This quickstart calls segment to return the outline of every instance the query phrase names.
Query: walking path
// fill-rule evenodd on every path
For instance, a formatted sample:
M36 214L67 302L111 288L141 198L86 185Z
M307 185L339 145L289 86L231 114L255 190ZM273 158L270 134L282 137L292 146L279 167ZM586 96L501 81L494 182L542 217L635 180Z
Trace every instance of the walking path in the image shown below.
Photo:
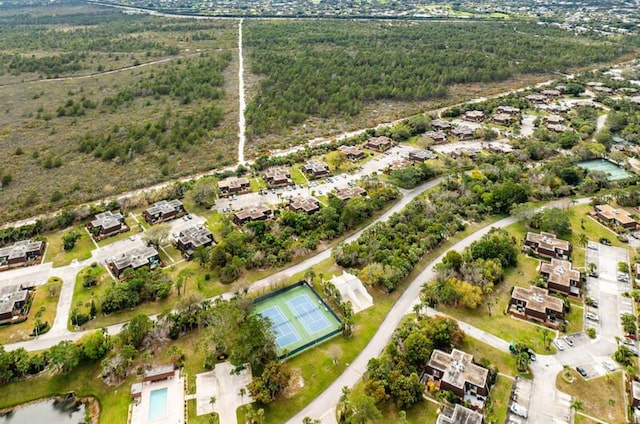
M244 87L244 72L243 49L243 33L242 31L243 19L240 19L238 27L238 57L239 63L238 67L239 93L239 111L238 124L239 128L238 137L239 144L238 145L238 164L245 165L244 149L246 138L246 126L245 119L246 103Z

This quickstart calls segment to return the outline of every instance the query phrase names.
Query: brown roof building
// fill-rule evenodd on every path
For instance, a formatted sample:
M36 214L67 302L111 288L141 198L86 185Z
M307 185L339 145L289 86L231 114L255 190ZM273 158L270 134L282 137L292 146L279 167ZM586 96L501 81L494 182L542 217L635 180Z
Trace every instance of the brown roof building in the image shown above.
M447 131L451 129L452 128L452 124L450 122L438 119L437 119L431 122L432 127L436 129L437 130Z
M197 248L210 246L215 242L212 233L207 228L202 225L198 225L184 229L178 235L177 239L175 240L176 248L181 251L184 256L188 259L192 259L194 253Z
M540 94L533 94L526 96L526 100L527 100L531 103L535 104L539 104L546 103L547 99L548 98L544 95Z
M250 184L249 180L245 177L230 177L225 179L218 182L218 188L219 186L221 196L225 197L231 194L245 193L250 191Z
M466 111L463 115L463 119L474 122L480 122L485 119L485 114L483 111L477 110L473 110L469 111Z
M474 137L474 130L470 128L466 127L459 127L451 130L451 134L459 140L466 140L473 139Z
M115 276L119 278L125 270L130 269L136 270L145 267L152 269L163 265L157 250L154 247L148 246L143 248L137 248L118 255L106 261L108 266Z
M0 323L3 324L10 323L21 316L25 316L22 313L22 309L30 298L30 290L24 288L20 285L11 285L0 288Z
M94 238L99 240L100 239L118 234L129 230L129 227L126 225L124 217L121 212L114 213L110 211L106 211L95 215L94 220L90 221L86 226L89 231Z
M383 152L389 150L395 144L391 138L384 136L379 136L377 137L371 137L364 143L364 147L378 152Z
M310 215L320 210L320 206L318 200L313 197L309 197L305 198L301 197L296 198L292 199L288 206L290 210L298 212L304 212Z
M272 167L264 171L263 176L267 184L271 187L285 186L293 183L289 169L278 167Z
M484 424L484 416L478 412L465 407L457 403L453 408L444 407L442 411L438 416L436 424Z
M303 172L312 178L321 178L330 175L330 171L329 166L325 163L321 161L308 161L303 167Z
M549 115L544 117L544 121L549 124L564 124L565 120L564 118L558 115Z
M410 152L408 156L409 160L416 162L421 163L427 160L433 159L437 159L439 157L433 151L427 150L421 150L419 151L414 151Z
M553 328L558 328L559 320L564 319L564 305L562 300L558 298L548 295L548 290L535 286L531 286L527 288L515 286L512 292L509 307L509 314L522 318L533 320Z
M187 214L181 201L177 199L168 200L163 200L155 203L149 208L142 212L142 215L146 222L153 225L162 222L168 221Z
M24 240L16 242L12 245L0 248L0 270L4 270L17 267L32 265L37 264L44 253L45 243L41 241Z
M445 143L448 141L447 136L445 132L441 130L437 130L439 131L429 131L424 134L424 138L429 138L433 140L435 144L440 144Z
M555 259L551 259L551 263L543 262L540 265L540 275L547 281L549 291L553 291L564 294L578 297L580 296L581 278L581 273L577 269L573 269L571 262L565 260L553 258Z
M515 116L519 114L520 114L521 110L519 108L508 106L498 106L497 111L498 109L498 113L509 114L507 115Z
M569 259L571 251L571 244L567 241L560 239L558 239L556 235L552 233L544 232L538 233L528 232L524 241L524 245L530 248L536 255L549 258L564 259Z
M603 205L595 205L595 211L596 217L611 227L621 227L625 229L635 229L638 225L626 210L622 209L616 209L607 204Z
M561 95L562 94L561 91L554 89L548 89L541 91L541 93L540 94L547 97L557 97Z
M341 188L335 190L334 196L339 199L343 201L347 201L347 200L359 197L363 197L367 195L366 190L361 187L357 186Z
M234 222L238 225L243 225L248 222L257 221L263 221L268 219L272 217L272 210L268 207L264 205L260 204L255 207L242 209L234 213L232 218Z
M497 113L499 114L495 114L492 118L492 122L499 125L510 125L515 119L515 117L509 114L503 113Z
M351 161L356 161L362 159L366 156L364 152L357 146L351 146L343 145L338 148L338 151L345 155L346 158Z
M571 130L570 128L562 124L547 124L546 127L549 130L558 133L563 133Z
M489 393L489 373L487 369L473 363L473 356L465 352L455 349L450 353L435 349L432 353L431 357L427 364L426 371L427 376L435 381L440 381L440 391L450 391L466 403L467 402L474 407L482 409L486 401L486 397Z

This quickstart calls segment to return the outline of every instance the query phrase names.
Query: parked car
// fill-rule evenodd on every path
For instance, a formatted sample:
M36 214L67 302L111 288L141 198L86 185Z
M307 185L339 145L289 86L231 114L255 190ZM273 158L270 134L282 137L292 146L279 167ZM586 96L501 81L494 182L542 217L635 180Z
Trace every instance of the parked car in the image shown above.
M616 370L616 366L615 365L612 361L606 360L602 362L603 367L604 367L608 370L613 372L614 371Z
M634 346L628 346L629 351L635 356L637 357L639 356L638 349Z
M557 348L558 350L563 351L565 348L564 344L558 339L554 339L553 342L553 343Z
M611 241L607 238L603 237L602 236L599 240L600 243L604 245L610 246L611 245Z
M625 336L625 338L636 340L637 340L637 338L636 334L630 333L626 333Z
M630 346L634 346L635 345L635 341L629 338L626 337L621 340L623 344Z
M585 315L586 319L593 321L599 322L599 316L591 312L587 312Z
M510 407L510 411L514 414L521 417L526 418L528 418L528 413L527 409L523 406L516 403L512 403Z
M566 336L565 338L564 336L564 340L571 348L573 345L573 341L570 337Z
M588 374L585 369L577 365L576 370L582 377L587 378L588 376Z
M587 297L585 300L585 304L588 306L595 308L598 308L598 302L594 299L590 297Z
M534 350L528 349L527 352L529 355L531 361L534 362L535 362L537 358L535 352L532 351Z

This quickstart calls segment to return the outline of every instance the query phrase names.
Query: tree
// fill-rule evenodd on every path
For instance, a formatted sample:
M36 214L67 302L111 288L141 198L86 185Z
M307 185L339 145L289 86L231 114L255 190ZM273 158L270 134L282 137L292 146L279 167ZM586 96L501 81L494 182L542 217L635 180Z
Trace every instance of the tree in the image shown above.
M79 365L81 352L78 346L69 341L63 341L49 348L48 354L50 366L59 372L66 374L70 372Z
M614 360L615 360L619 363L626 366L632 364L632 353L629 349L629 348L624 345L619 345L613 356Z
M179 280L182 281L183 295L187 294L186 293L186 290L188 278L192 277L195 275L195 271L190 268L183 268L178 274ZM178 288L178 293L180 296L180 289Z
M517 265L517 257L518 253L516 240L505 229L493 228L479 240L473 242L469 248L469 253L473 259L495 259L499 260L503 268L511 267Z
M415 332L406 337L404 344L406 350L405 355L408 362L413 365L422 368L427 363L433 350L432 343L423 333Z
M327 164L335 170L336 170L340 169L342 165L346 162L346 158L344 154L342 152L336 151L331 151L333 152L329 152L326 156L326 160Z
M588 238L585 233L581 233L579 236L579 243L584 247L586 247L588 243Z
M137 350L141 347L144 340L153 327L153 322L145 315L137 315L124 325L119 336L123 344L128 344L134 346Z
M519 372L526 372L528 368L531 358L527 351L521 351L517 354L516 359L516 366Z
M570 408L575 410L576 411L580 411L584 409L584 403L580 400L577 398L573 398L573 399L570 405Z
M208 208L215 204L215 201L217 193L217 184L214 180L205 177L200 179L195 183L191 192L191 195L196 204Z
M63 237L63 249L66 251L72 250L75 246L76 242L82 237L82 234L75 231L72 231L68 233Z
M79 344L82 348L83 357L90 361L94 362L103 357L110 351L113 345L111 339L105 330L97 330L85 336L80 340Z
M255 400L264 404L267 404L274 400L277 395L288 385L291 375L287 365L273 361L266 365L262 375L253 379L248 385L248 389L252 396Z
M321 424L321 420L319 419L313 419L307 416L303 418L302 424Z
M567 212L557 208L545 208L543 211L535 215L528 223L533 227L542 230L542 231L554 233L559 236L567 236L572 233L571 224Z
M149 230L145 231L143 235L143 239L148 243L146 244L153 245L157 250L161 246L165 244L168 239L170 232L170 225L166 223L162 223L157 225L152 226Z

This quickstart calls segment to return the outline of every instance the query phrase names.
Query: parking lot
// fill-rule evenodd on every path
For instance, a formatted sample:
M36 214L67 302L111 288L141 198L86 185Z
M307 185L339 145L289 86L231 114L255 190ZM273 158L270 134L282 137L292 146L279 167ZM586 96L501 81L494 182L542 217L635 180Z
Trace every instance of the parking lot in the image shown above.
M528 419L512 411L527 411L527 415L530 408L530 401L532 386L532 381L523 378L515 377L513 387L510 398L509 411L507 417L507 424L519 424L528 423Z

